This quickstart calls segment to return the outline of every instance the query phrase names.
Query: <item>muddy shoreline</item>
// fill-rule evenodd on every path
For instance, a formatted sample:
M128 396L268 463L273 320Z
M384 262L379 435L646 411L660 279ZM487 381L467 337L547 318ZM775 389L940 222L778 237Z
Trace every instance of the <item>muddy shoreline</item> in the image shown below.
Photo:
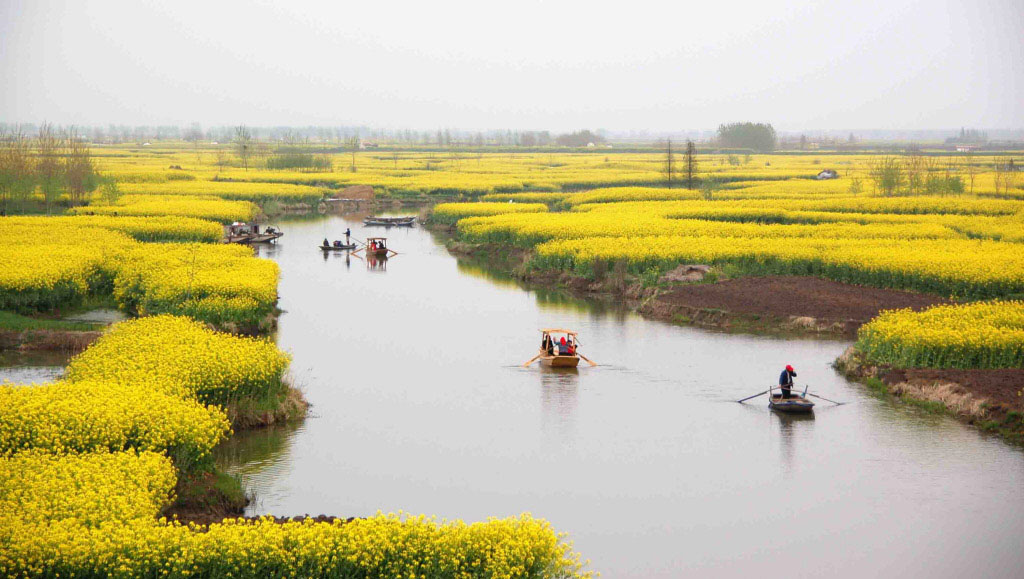
M863 383L872 388L899 400L951 415L984 431L997 433L1006 439L1020 444L1024 443L1024 398L1020 393L1024 387L1024 368L986 369L905 369L869 364L855 346L851 346L834 364L834 368L849 379Z

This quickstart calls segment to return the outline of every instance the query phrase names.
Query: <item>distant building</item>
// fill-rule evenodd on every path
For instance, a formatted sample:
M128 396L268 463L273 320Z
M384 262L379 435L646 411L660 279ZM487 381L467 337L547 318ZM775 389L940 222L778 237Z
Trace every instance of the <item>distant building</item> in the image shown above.
M821 171L817 174L816 179L820 180L835 179L839 177L838 173L834 170L830 169L826 169Z
M593 148L596 146L594 142L588 142L586 146L589 148Z
M971 145L962 144L956 146L956 152L967 153L972 152L977 149L977 146Z

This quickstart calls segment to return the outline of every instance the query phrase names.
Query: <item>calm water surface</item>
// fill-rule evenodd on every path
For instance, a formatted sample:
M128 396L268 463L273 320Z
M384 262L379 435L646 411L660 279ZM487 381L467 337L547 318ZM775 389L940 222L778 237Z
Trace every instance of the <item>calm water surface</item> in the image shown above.
M459 264L423 228L378 230L400 254L382 266L337 253L325 255L316 247L324 237L337 238L348 225L361 240L368 232L359 219L336 217L287 223L282 241L259 252L282 266L279 344L293 355L293 377L313 405L311 416L301 425L240 435L221 451L221 458L258 496L249 514L362 516L398 510L472 521L531 512L570 534L576 546L605 577L751 576L1019 576L1024 564L1024 455L1021 450L947 419L890 404L839 377L829 365L849 344L833 341L742 336L669 326L630 314L523 288L479 269ZM788 362L823 396L851 402L839 408L820 403L813 417L791 418L769 412L762 397L742 406L733 401L765 388ZM579 330L584 354L602 365L567 373L518 366L536 353L540 327L566 327Z

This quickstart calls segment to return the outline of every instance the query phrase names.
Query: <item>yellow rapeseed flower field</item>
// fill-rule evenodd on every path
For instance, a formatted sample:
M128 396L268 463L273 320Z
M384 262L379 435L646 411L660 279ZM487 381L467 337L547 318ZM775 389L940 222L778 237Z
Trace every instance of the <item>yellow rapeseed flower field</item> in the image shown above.
M901 367L950 368L1024 368L1024 301L1005 301L1001 302L984 302L961 305L937 306L921 312L902 310L884 312L859 330L857 348L866 355L869 361Z

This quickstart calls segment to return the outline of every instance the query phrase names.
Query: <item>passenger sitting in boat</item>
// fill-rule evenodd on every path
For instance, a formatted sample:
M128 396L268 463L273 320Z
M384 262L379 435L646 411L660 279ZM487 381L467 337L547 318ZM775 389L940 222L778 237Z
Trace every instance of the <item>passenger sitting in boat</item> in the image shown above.
M325 247L329 247L330 245L330 244L327 238L325 238L322 245Z
M779 383L782 394L782 398L786 399L791 398L791 389L793 385L793 378L797 376L797 374L792 365L787 365L781 374L779 379Z
M566 339L564 336L560 339L559 346L559 355L568 355L568 348Z
M341 247L341 243L340 240L335 240L333 243L334 247Z

